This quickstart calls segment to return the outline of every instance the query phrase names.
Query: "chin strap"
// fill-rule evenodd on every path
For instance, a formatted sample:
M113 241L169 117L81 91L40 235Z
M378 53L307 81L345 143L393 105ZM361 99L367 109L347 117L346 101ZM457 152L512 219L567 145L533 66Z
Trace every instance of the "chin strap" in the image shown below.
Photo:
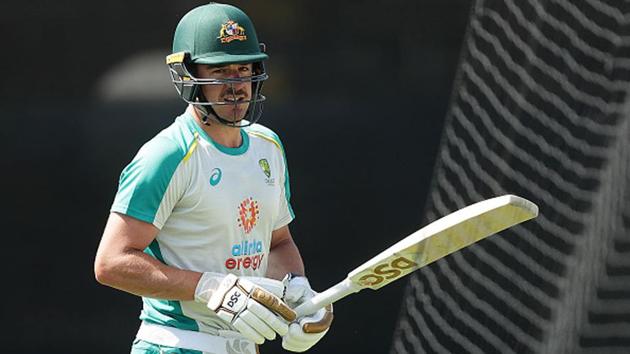
M207 106L199 105L193 105L193 108L197 110L197 111L200 116L202 124L203 124L207 126L211 126L211 124L209 120L209 117L220 122L221 118L219 117L211 106L205 107Z
M242 121L247 120L244 118L234 121L230 121L219 117L212 107L208 105L197 105L193 104L193 107L198 110L202 123L207 126L211 126L210 118L220 123L229 127L237 128L241 128L246 127L255 123L259 119L256 119L245 125L237 125ZM246 113L245 117L249 116ZM262 112L262 107L260 109Z

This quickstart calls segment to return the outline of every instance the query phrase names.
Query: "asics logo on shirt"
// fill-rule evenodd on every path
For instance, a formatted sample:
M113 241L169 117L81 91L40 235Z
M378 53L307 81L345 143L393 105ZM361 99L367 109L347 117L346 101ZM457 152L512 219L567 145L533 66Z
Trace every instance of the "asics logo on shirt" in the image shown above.
M216 186L220 181L222 176L222 172L221 169L217 168L214 168L212 171L209 181L210 185L212 186Z

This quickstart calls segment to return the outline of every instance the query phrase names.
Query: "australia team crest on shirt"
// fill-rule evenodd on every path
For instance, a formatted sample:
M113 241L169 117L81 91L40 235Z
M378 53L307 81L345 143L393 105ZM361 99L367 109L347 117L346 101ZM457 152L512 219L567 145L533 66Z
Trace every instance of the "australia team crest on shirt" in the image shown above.
M268 160L264 158L259 160L259 165L261 169L265 176L266 176L265 181L268 185L273 186L275 183L275 178L273 178Z

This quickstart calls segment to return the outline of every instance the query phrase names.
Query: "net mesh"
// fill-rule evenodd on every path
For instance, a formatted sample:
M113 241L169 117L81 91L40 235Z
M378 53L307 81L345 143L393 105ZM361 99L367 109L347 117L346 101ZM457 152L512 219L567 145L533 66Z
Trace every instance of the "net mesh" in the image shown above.
M469 204L506 193L520 195L537 203L541 211L538 218L488 238L422 269L410 276L392 346L391 353L621 353L630 351L630 163L630 140L628 92L630 85L630 2L617 0L478 0L473 5L430 194L425 210L423 225Z

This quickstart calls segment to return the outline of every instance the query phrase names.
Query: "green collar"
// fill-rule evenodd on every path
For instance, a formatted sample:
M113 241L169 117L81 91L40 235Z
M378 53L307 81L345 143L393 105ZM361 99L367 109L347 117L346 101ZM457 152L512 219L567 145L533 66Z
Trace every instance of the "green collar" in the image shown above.
M240 133L242 138L242 144L238 147L234 148L225 146L220 144L212 139L199 125L193 116L191 112L187 111L182 117L187 125L192 129L198 132L201 137L212 144L220 151L226 154L231 155L241 155L247 152L249 145L249 137L247 133L242 129L240 129Z

